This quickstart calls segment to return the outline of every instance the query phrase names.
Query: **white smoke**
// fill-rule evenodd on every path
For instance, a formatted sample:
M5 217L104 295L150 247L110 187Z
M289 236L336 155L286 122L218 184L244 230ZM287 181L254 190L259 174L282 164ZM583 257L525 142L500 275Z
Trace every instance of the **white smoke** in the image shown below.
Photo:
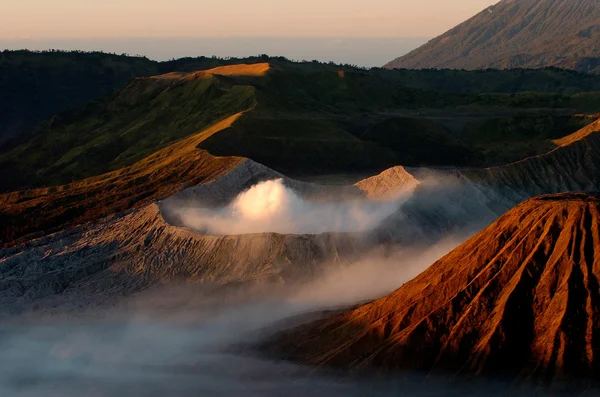
M426 246L397 246L390 253L383 250L375 250L351 263L341 267L330 267L318 278L306 284L289 299L293 302L297 302L314 309L350 305L363 301L379 298L395 290L422 272L429 266L466 240L467 235L451 235L434 244Z
M376 201L360 199L332 202L315 202L305 200L291 189L285 186L282 179L260 182L239 195L227 206L216 209L184 207L172 208L172 212L179 216L185 226L209 234L224 235L260 233L271 232L285 234L317 234L327 232L361 232L373 229L398 209L404 197L399 197L391 201Z

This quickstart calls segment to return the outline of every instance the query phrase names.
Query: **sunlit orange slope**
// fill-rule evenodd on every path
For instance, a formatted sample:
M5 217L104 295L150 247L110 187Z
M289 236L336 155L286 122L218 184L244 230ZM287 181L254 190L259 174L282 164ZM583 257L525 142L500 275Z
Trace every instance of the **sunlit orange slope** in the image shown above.
M529 200L510 211L489 227L441 259L420 275L386 297L344 313L278 334L262 347L272 354L311 365L342 368L347 370L378 369L450 370L454 372L481 374L509 373L514 375L556 378L587 376L596 377L600 375L600 216L600 196L574 193L542 196Z
M165 148L130 166L108 173L57 187L26 190L0 195L0 225L0 245L9 243L19 237L38 232L45 232L52 229L87 222L101 217L147 204L151 200L172 195L184 188L206 182L225 174L245 160L239 157L216 157L203 150L197 148L198 144L213 134L229 127L240 117L241 113L227 118L204 130L172 144Z
M174 72L150 77L154 79L179 79L187 77L191 77L211 75L226 76L255 76L253 77L265 76L271 69L270 63L258 63L256 64L241 64L222 66L211 69L195 72L188 73L180 72Z

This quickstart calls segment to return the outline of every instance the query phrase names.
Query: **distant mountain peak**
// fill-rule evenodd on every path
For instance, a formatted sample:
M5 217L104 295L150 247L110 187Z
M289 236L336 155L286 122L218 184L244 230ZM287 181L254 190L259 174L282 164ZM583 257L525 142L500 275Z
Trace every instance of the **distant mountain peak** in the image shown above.
M507 68L539 68L553 66L587 72L600 72L600 2L593 0L503 0L497 4L487 8L473 17L415 50L388 63L385 67L392 68L424 69L431 68L466 69Z

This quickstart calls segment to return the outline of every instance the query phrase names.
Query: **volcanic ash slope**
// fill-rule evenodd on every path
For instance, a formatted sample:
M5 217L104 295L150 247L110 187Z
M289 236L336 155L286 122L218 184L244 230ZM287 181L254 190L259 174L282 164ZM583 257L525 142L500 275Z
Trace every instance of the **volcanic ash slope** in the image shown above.
M320 272L324 264L335 265L349 261L365 249L365 243L357 233L292 234L260 233L236 235L212 235L198 232L172 221L167 209L169 205L193 201L202 202L208 205L223 204L251 186L261 181L282 178L304 197L326 195L361 196L359 188L348 187L332 188L293 181L251 160L245 160L230 172L210 183L202 184L182 191L161 202L155 202L137 209L107 217L97 222L52 234L0 251L0 312L20 313L29 310L34 302L43 310L51 298L60 302L50 302L52 306L88 306L109 298L140 291L155 285L177 281L211 285L248 282L291 282L311 278Z
M541 196L528 200L503 216L490 226L435 263L423 273L386 297L334 316L279 333L261 347L273 355L315 366L334 367L349 370L379 369L442 370L476 374L505 374L551 378L600 377L600 356L597 351L600 341L600 196L580 193Z
M478 231L518 204L534 196L575 191L593 192L600 190L600 121L595 121L581 130L554 142L557 148L546 153L501 166L487 168L454 170L421 168L408 170L415 181L412 195L401 208L403 217L390 218L380 229L383 235L388 234L404 239L435 240L448 233L463 233L467 231ZM384 174L395 175L389 171L371 179L382 179L388 185L394 185L394 179L384 178ZM404 178L401 174L395 178L399 186L405 186ZM401 235L401 230L411 230L408 235Z

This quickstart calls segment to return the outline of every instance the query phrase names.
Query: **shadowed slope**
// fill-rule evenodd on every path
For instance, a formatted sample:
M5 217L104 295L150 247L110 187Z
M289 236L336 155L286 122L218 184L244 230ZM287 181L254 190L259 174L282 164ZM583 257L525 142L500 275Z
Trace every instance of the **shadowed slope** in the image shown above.
M278 356L316 366L331 366L354 370L371 368L432 370L448 369L460 372L482 374L503 372L554 378L600 375L600 358L596 348L600 334L600 296L598 280L600 276L600 195L570 194L542 196L527 201L509 212L489 227L435 263L423 273L388 296L350 311L278 334L262 347Z
M475 169L439 169L395 167L379 175L360 182L357 186L361 188L382 186L391 194L411 186L413 193L400 209L401 216L388 219L378 230L386 238L417 241L434 241L445 233L463 233L473 233L488 225L511 208L527 199L538 195L576 191L600 191L600 123L596 122L567 137L562 145L544 154L501 166Z
M0 149L13 138L15 143L24 138L26 132L37 123L58 113L81 106L90 101L109 95L122 88L134 77L147 76L159 73L158 63L145 58L103 53L60 52L56 51L41 53L35 53L27 51L9 51L5 50L0 53L0 128Z
M516 203L533 196L541 194L574 191L594 191L600 189L600 122L597 121L575 133L555 142L559 147L547 153L502 166L462 171L458 174L474 182L487 186Z

